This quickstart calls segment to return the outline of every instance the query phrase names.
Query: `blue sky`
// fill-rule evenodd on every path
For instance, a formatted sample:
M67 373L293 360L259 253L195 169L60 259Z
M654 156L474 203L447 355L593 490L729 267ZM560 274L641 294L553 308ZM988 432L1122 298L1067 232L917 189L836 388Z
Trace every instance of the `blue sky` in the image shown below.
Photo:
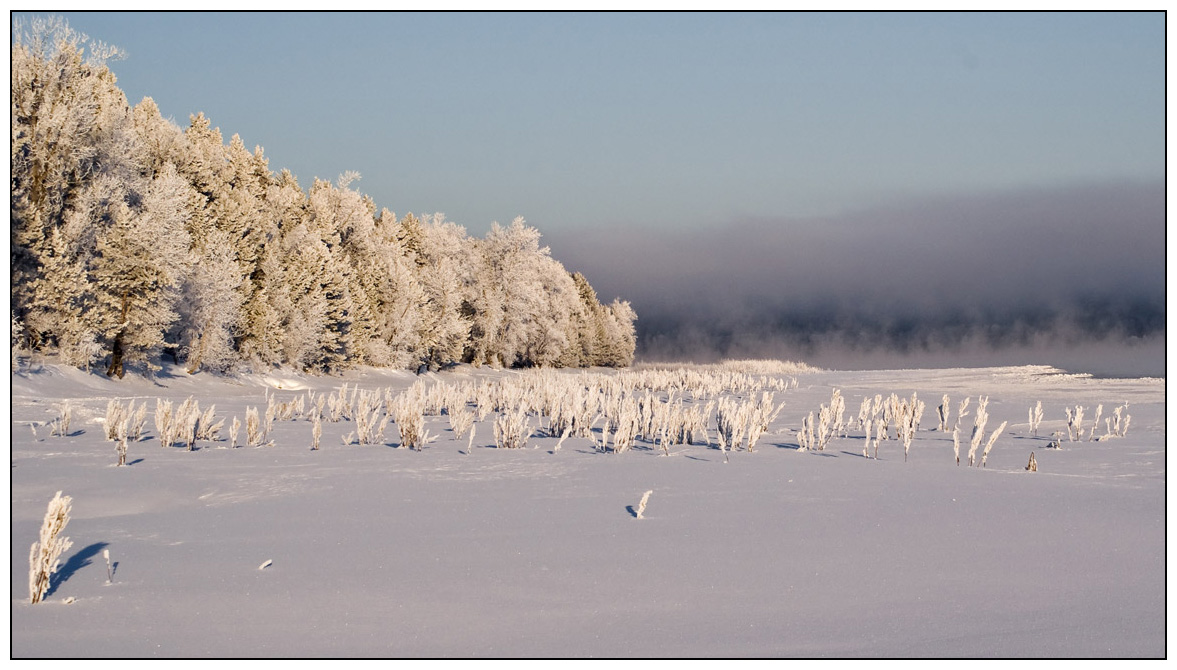
M519 214L545 232L606 224L696 229L730 222L733 218L832 215L915 197L1163 178L1164 170L1164 20L1162 14L280 14L66 13L73 28L123 48L128 58L110 64L132 104L148 95L182 127L190 114L203 110L223 133L265 147L272 169L291 168L305 188L314 176L332 179L346 169L362 172L361 190L397 213L442 211L476 235Z

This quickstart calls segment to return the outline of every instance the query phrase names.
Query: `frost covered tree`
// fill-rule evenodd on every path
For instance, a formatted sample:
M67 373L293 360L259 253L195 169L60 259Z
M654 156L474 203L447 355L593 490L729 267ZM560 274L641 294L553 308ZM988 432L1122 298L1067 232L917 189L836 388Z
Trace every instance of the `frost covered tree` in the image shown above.
M209 234L201 248L191 250L191 269L182 283L178 312L182 326L179 335L179 344L190 374L202 369L225 371L231 368L239 358L234 342L242 315L244 297L240 289L245 280L237 263L237 257L227 232L215 230Z
M476 279L473 275L471 257L472 245L463 228L445 220L444 215L436 214L422 222L414 237L406 237L407 251L413 258L421 291L417 323L417 338L418 353L416 362L435 369L462 360L465 348L470 336L471 322L463 313L463 306L468 305Z
M126 115L126 102L105 62L119 51L74 30L61 18L14 19L11 55L11 180L12 252L14 289L19 292L37 273L40 248L54 228L64 225L64 218L89 178L107 169L109 160L123 161L111 139L123 134L119 117Z
M110 224L98 241L98 254L93 273L97 297L95 310L100 327L110 343L110 360L106 375L123 377L125 361L148 362L148 356L164 343L164 332L177 317L173 307L181 274L188 264L188 237L184 227L186 213L182 203L187 194L187 185L173 170L167 169L148 185L138 210L133 210L121 201L113 203L109 211Z

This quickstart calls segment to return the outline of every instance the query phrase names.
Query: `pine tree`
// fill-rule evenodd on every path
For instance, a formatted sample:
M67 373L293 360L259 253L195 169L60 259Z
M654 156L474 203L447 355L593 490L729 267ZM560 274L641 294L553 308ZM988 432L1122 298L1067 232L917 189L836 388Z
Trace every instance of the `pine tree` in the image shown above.
M176 318L173 306L179 281L188 264L188 237L184 227L186 213L183 203L187 196L187 184L169 166L159 177L151 182L142 198L142 208L133 210L121 201L114 203L109 213L111 222L98 241L98 252L93 273L97 299L96 311L99 324L110 344L111 356L106 375L122 377L128 361L147 362L151 353L163 343L164 332Z

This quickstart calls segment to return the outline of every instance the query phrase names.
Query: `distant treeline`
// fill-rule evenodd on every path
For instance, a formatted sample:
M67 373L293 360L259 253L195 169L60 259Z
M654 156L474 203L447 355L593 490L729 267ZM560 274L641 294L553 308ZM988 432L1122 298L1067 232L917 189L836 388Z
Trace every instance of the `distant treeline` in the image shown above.
M540 233L518 219L478 240L440 215L398 217L351 187L358 175L346 173L334 184L316 179L305 193L288 170L273 174L259 146L251 153L236 134L228 143L201 113L183 130L164 118L150 97L131 107L104 62L118 51L74 31L59 18L15 26L12 53L11 263L13 348L58 354L64 362L84 368L101 363L108 374L121 376L128 362L151 368L158 355L169 355L192 371L282 365L310 371L333 372L357 365L418 369L462 362L500 366L628 366L634 357L634 313L627 301L603 305L584 276L570 273L539 244Z

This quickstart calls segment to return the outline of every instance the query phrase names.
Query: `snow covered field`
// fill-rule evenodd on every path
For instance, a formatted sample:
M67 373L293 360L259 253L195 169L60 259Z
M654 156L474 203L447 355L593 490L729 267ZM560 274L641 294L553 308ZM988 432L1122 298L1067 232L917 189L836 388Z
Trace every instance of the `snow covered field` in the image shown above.
M601 450L588 437L550 438L536 431L523 449L495 449L493 414L477 424L472 450L452 433L446 416L426 416L427 430L441 437L418 452L400 448L396 424L388 424L383 445L342 444L356 421L323 422L321 450L311 451L311 421L275 421L269 447L229 449L228 425L250 407L265 409L267 391L279 401L350 386L400 392L419 379L412 374L362 369L339 378L187 375L175 367L156 378L115 380L48 364L12 375L11 636L13 657L230 656L612 656L1161 657L1165 648L1165 381L1094 379L1038 367L850 372L798 372L796 387L774 392L785 405L753 452L717 449L714 411L709 424L710 443L660 448L643 439L622 454ZM59 489L74 499L66 535L74 542L44 603L28 604L28 553L50 500ZM862 397L913 394L928 405L906 461L893 429L875 458L863 458L863 431L854 423ZM191 396L226 420L220 441L162 448L152 425L156 397L180 402ZM146 437L129 445L126 467L116 467L115 442L106 441L102 421L110 398L148 400ZM822 451L797 449L802 418L830 401L832 388L841 389L850 428ZM1087 428L1099 404L1105 418L1125 402L1132 420L1126 437L1068 442L1065 407L1084 406ZM990 396L988 431L1008 420L983 469L964 464L978 394ZM971 415L962 422L962 465L954 464L951 432L937 431L936 405L948 393L954 422L958 401L972 395ZM464 368L422 376L428 383L475 384L535 373ZM50 424L65 398L73 407L69 435L52 437ZM1027 412L1039 400L1046 412L1037 436L1030 435ZM1063 431L1062 449L1047 449L1054 431ZM640 520L636 509L645 491L653 491ZM116 565L110 585L103 550ZM1033 450L1039 471L1025 470Z

